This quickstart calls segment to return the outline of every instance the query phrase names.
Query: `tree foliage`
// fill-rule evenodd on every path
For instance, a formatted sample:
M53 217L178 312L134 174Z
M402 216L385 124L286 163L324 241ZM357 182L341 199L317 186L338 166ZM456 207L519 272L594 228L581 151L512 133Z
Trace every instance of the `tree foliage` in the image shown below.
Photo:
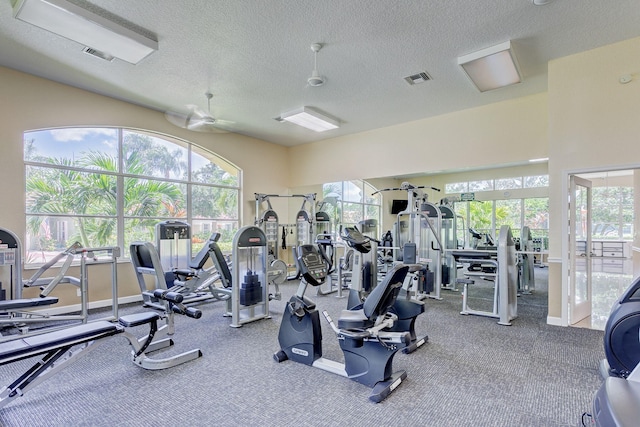
M187 216L186 195L187 187L185 182L189 177L188 163L184 157L187 150L177 145L172 149L170 143L162 144L147 135L125 132L122 148L122 170L126 174L122 179L122 206L118 206L118 187L119 157L95 150L82 151L73 159L62 157L47 157L39 155L34 139L25 141L25 159L44 166L28 165L26 177L26 206L29 234L40 237L41 250L53 249L48 225L49 216L62 216L73 219L72 233L65 242L57 242L57 249L78 240L84 247L117 246L117 209L125 218L125 240L129 241L140 238L149 239L159 218L183 218ZM192 194L194 218L226 218L237 220L238 191L234 188L215 187L194 184ZM197 182L235 185L235 178L213 163L208 164L193 174Z

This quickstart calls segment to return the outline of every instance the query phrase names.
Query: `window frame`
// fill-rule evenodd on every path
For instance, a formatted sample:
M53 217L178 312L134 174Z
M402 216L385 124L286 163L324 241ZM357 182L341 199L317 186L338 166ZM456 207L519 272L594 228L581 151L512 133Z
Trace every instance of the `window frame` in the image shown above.
M322 184L323 197L327 197L331 194L326 191L332 189L332 186L340 185L340 194L337 202L339 215L336 215L336 219L340 225L351 224L351 222L347 223L344 222L344 205L356 206L360 205L361 220L372 219L376 219L380 227L381 226L382 214L382 198L379 193L373 196L367 193L370 189L372 193L378 190L375 187L364 180L345 180L326 183ZM352 187L357 183L356 187L361 191L361 197L360 201L345 200L344 194L347 186ZM368 218L367 211L367 207L372 207L377 208L378 214L378 218ZM375 200L379 203L372 203L371 200Z
M41 240L41 229L33 234L29 222L42 217L40 224L48 223L45 218L53 219L56 224L65 220L74 222L81 217L89 218L115 220L115 245L121 248L122 258L128 258L127 238L131 238L132 230L124 226L127 221L144 220L152 221L177 220L185 221L190 224L195 223L218 222L226 230L237 230L241 227L242 170L232 163L213 152L191 142L172 136L151 131L133 128L103 126L99 127L76 127L48 128L24 131L23 136L23 159L25 182L25 196L24 208L26 225L24 251L25 267L35 267L48 261L48 257L53 255L42 256L39 261L29 262L31 252L44 252L42 245L32 248L35 239ZM57 173L88 173L115 177L115 194L112 206L115 212L98 215L73 212L63 213L32 211L29 198L30 168L41 168L44 177L48 172ZM58 130L77 130L99 134L106 130L115 131L117 142L115 170L99 169L79 166L74 159L68 159L70 164L56 164L49 161L53 158L64 159L64 157L51 156L38 158L27 153L28 146L37 132L49 132ZM149 138L150 145L160 141L160 145L185 149L186 156L181 177L160 177L147 170L140 173L125 172L124 158L125 138L129 134L134 134ZM151 181L179 186L173 191L181 191L184 202L184 212L178 210L173 214L158 211L158 215L133 215L125 211L125 181L131 179L136 182ZM218 216L203 216L194 217L195 207L193 198L194 186L208 190L229 191L230 197L235 197L235 206L230 210L220 211ZM227 174L231 183L195 181L194 175L198 172L202 172L205 167ZM199 171L192 170L192 160L196 154L205 160L198 160ZM68 240L72 234L70 224L66 224L65 234ZM87 151L81 150L72 154L92 154L91 146ZM62 242L56 242L54 255L61 250L59 246ZM145 226L152 235L151 226ZM54 236L61 234L56 228ZM105 156L109 156L110 152L105 151ZM192 227L192 237L196 234Z

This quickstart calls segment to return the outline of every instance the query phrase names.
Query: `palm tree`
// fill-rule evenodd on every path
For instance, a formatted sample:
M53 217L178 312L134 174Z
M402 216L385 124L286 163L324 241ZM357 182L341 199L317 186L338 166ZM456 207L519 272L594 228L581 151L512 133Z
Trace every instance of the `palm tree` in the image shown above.
M79 172L71 169L53 168L33 168L35 173L29 173L27 180L27 213L74 215L75 235L69 236L71 241L78 240L85 246L115 246L117 233L116 228L117 176L108 172L117 172L117 159L101 152L87 152L76 161L76 165L86 169L93 169L97 172ZM125 216L134 217L132 221L127 224L131 227L142 226L154 228L157 217L164 215L170 205L174 211L182 202L182 192L177 184L168 182L129 178L124 179L123 208ZM144 168L137 153L132 153L127 160L129 172L142 172ZM28 226L32 234L36 235L43 220L41 216L31 216ZM72 161L64 159L48 159L47 163L69 167Z

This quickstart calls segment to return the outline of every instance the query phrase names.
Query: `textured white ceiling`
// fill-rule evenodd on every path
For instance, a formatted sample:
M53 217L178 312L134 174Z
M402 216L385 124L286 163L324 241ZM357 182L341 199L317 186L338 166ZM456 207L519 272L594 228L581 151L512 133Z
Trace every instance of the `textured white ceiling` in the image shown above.
M215 118L232 121L235 132L288 146L379 128L547 90L547 61L640 35L640 2L636 0L555 0L544 6L534 6L530 0L111 0L71 1L154 37L159 41L159 50L135 66L121 61L105 62L81 53L82 46L12 18L12 0L0 0L0 65L9 67L162 111L183 109L187 103L206 107L205 91L214 93L211 110ZM479 94L457 65L457 57L511 39L524 77L522 84ZM319 134L273 118L304 105L313 106L341 119L342 128ZM318 70L327 80L323 87L309 87L305 84L313 68L313 53L309 46L316 42L325 44L318 56ZM425 70L434 80L410 87L403 78Z

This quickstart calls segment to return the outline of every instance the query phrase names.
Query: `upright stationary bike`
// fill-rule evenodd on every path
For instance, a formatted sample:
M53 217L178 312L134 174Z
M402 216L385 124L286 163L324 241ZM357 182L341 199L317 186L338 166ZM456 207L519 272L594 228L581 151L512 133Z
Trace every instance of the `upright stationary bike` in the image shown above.
M314 245L303 245L298 248L296 260L302 279L295 295L291 297L284 312L278 338L281 349L273 355L276 362L282 362L288 359L322 369L348 378L373 388L369 399L377 403L386 398L406 377L406 371L393 372L392 363L395 353L410 344L410 336L408 332L394 332L390 331L398 317L388 311L393 306L408 270L407 266L397 265L370 294L360 310L343 310L336 326L326 311L322 313L337 335L345 360L344 364L322 358L322 337L319 315L314 302L304 295L308 285L320 286L326 278L328 268Z

